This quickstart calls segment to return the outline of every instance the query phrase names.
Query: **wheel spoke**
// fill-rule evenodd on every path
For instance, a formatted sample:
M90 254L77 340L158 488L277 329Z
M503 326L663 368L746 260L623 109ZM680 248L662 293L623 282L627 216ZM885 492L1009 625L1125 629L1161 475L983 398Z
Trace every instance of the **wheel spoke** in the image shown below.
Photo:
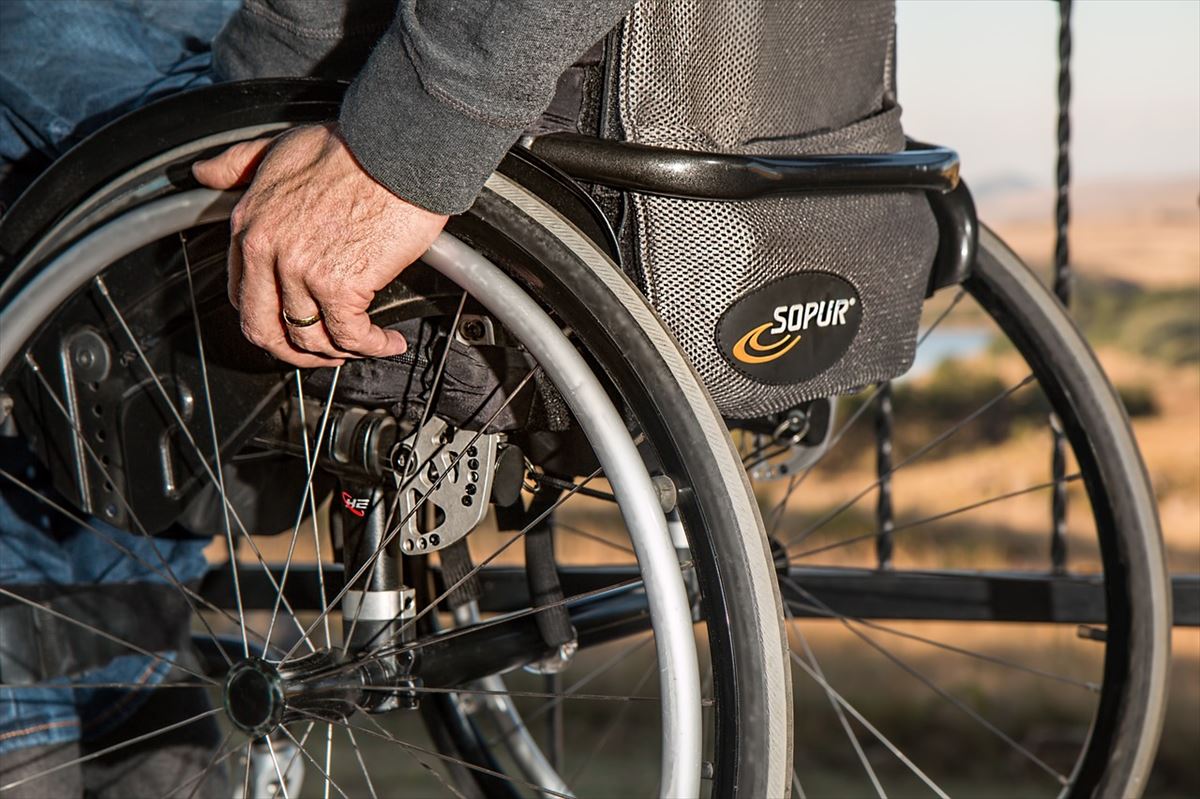
M14 684L0 683L0 689L14 690L31 689L37 688L44 689L92 690L97 689L121 689L133 692L187 688L201 688L208 689L213 687L213 683L205 682L177 682L150 684L144 683L110 682L58 682L53 680L45 682Z
M1065 786L1069 784L1069 779L1047 764L1031 751L1003 731L973 708L938 685L931 679L874 639L851 624L844 618L838 618L844 627L869 646L881 654L899 668L922 683L943 699L970 717L1026 759ZM801 586L795 587L811 601L832 613L826 604Z
M609 671L618 663L633 655L654 640L648 636L624 648L576 681L561 694L553 696L550 700L540 705L530 713L524 714L522 723L525 724L560 706L562 702L591 682ZM500 742L519 729L519 725L512 725L488 741L489 747Z
M161 798L168 799L189 786L193 788L184 799L192 799L211 771L230 757L234 755L241 746L240 742L226 749L226 747L233 736L233 731L229 730L224 736L222 740L213 751L213 756L205 768L198 773L182 781Z
M97 276L93 281L134 350L181 432L192 446L202 467L214 486L220 489L220 484L215 474L158 375L150 363L140 343L134 335L112 297L102 277ZM268 579L281 596L280 587L236 510L226 497L224 503L226 511L251 549ZM307 645L312 652L316 650L285 597L282 603L291 615L293 622L302 634L301 641Z
M521 530L517 532L467 573L444 591L400 628L401 633L416 623L435 608L458 588L527 534L601 473L599 467L570 490L566 492ZM551 609L581 599L602 594L609 591L641 583L641 578L633 578L612 585L566 598L534 608L506 615L500 620L509 620ZM442 641L463 633L455 631L438 637ZM490 626L494 621L481 623L475 627ZM680 564L681 569L692 564ZM408 645L399 651L413 647Z
M822 677L794 652L789 652L791 660L805 672L863 726L916 776L942 799L951 799L948 795L934 782L910 759L872 724Z
M327 616L331 609L337 605L352 588L376 563L390 542L399 535L405 522L423 507L426 500L455 469L460 461L467 457L469 449L512 401L532 380L540 368L535 366L513 390L487 421L474 435L463 449L439 475L430 487L419 499L411 510L385 534L373 553L363 565L350 577L345 580L344 584L330 604L309 627L305 635L312 631L319 622ZM419 613L396 633L401 633L423 616L427 609ZM298 643L290 648L285 655L285 660L294 653ZM376 632L363 646L369 646L380 633ZM463 582L474 574L474 570L458 582ZM424 463L418 468L424 468Z
M574 772L568 781L569 785L578 785L580 779L597 755L605 746L617 729L620 728L630 706L626 705L621 707L608 724L598 740L582 763ZM636 692L642 690L651 677L656 673L657 661L652 661L640 677L633 689ZM578 694L571 698L579 698Z
M366 782L371 799L379 799L363 757L352 728L346 727L345 731L348 736L356 758ZM329 737L326 752L326 769L328 770L330 762L329 752L332 739L333 724L328 724Z
M109 640L133 651L151 658L158 662L166 663L212 686L220 685L217 681L179 665L175 662L147 650L110 633L78 620L45 605L34 601L13 592L0 586L0 594L86 630L91 633Z
M338 674L353 670L373 661L410 651L418 650L432 643L444 643L449 640L484 629L505 624L575 602L598 597L611 592L643 585L642 577L636 577L574 595L542 605L504 614L466 628L455 629L449 632L411 643L390 647L384 647L366 656L354 660L328 673Z
M60 504L40 493L4 469L0 468L0 476L8 480L48 507L97 536L116 549L173 585L185 595L206 608L223 616L235 624L239 621L225 609L220 608L207 599L179 581L169 572L154 566L111 536L92 525ZM233 665L219 639L195 606L191 607L196 616L206 628L218 650L224 654L226 661ZM247 626L247 631L266 644L264 636L251 627ZM166 567L170 568L152 541L152 548ZM142 528L137 532L144 537L153 539Z
M882 799L887 799L887 795L858 738L850 724L843 709L834 697L830 689L826 687L824 691L855 754L868 777L877 795ZM805 654L805 658L818 676L824 681L825 675L806 637L797 625L788 624L788 633L794 630ZM795 649L789 644L789 651L794 653ZM785 607L785 616L789 615Z
M635 551L630 547L617 543L595 533L590 532L556 519L554 525L556 531L560 530L595 542L616 550L623 552L636 557Z
M881 392L882 384L876 384L859 407L831 438L829 443L812 464L805 468L802 473L791 478L784 496L771 511L771 522L768 532L768 538L774 539L779 525L784 517L787 505L793 494L828 454L833 451L853 426L873 404ZM919 336L915 346L917 350L949 315L966 295L965 289L960 287L948 305L934 321Z
M127 739L98 751L87 754L68 762L59 764L43 771L0 786L0 793L11 790L19 786L59 771L106 755L110 753L158 736L170 731L196 722L212 716L222 711L218 709L212 709L204 712L133 738Z
M461 295L455 314L452 320L427 399L422 410L422 415L414 433L419 436L431 418L454 339L468 295L465 290ZM364 603L359 603L356 607L351 623L343 640L342 651L346 652L355 634ZM397 486L399 490L404 490L409 483L426 468L426 464L419 464L409 475L402 485ZM389 516L384 526L385 530L389 528L399 505L399 491L389 511ZM380 559L375 555L366 584L370 586L376 575ZM424 503L425 497L421 496L418 506ZM430 454L430 460L435 456L436 452ZM486 424L480 430L486 430Z
M465 799L464 795L453 786L437 769L415 754L411 749L402 747L401 751L410 757L424 770L432 776L450 793L459 799ZM383 733L388 733L384 728L368 714L363 716ZM346 730L353 740L353 733L355 728L347 723ZM361 731L368 732L366 729Z
M1086 681L1047 671L1008 659L960 647L863 618L848 616L830 608L790 599L786 604L825 618L844 620L892 635L924 644L947 651L1081 688L1093 693L1100 693L1100 686L1094 682ZM800 592L799 583L791 578L784 576L781 580Z
M1055 487L1060 481L1052 480L1002 494L995 497L977 501L960 507L921 518L894 526L891 531L894 534L898 532L915 529L930 523L941 520L982 507L1034 492ZM808 549L794 555L789 555L789 563L794 563L808 557L877 538L876 531L857 535L818 547ZM1081 473L1073 473L1062 478L1061 482L1072 482L1082 478Z
M568 794L561 793L526 781L517 779L498 771L480 766L461 759L432 750L398 739L386 730L360 707L364 717L378 728L378 732L365 727L352 725L346 722L335 722L342 726L349 727L354 730L387 740L403 748L426 755L447 762L456 764L466 769L489 775L511 783L529 788L539 792L564 799L575 799ZM456 790L455 795L461 795Z
M301 435L304 440L304 447L307 471L304 487L297 511L279 588L273 607L266 635L270 639L279 611L292 561L302 519L310 504L314 504L312 484L318 461L317 452L310 455L307 428L302 426ZM325 438L325 434L341 369L340 365L334 368L325 405L315 438L315 445L318 451ZM295 373L298 391L303 391L300 387L301 382L298 369ZM303 396L300 392L298 402L303 407ZM313 519L315 524L316 514L314 506L313 511ZM320 559L320 549L317 553L318 563ZM325 631L329 639L328 624Z
M457 694L487 696L500 696L562 700L569 699L575 700L606 701L630 703L645 701L658 702L660 697L647 695L591 694L584 694L567 691L554 692L546 691L502 690L479 689L451 687L405 686L404 692L435 694ZM361 690L371 692L395 693L396 688L385 686L363 686ZM712 705L712 700L705 700L706 705Z
M327 648L332 647L332 638L327 610L328 606L317 508L311 482L312 465L316 462L316 453L311 450L306 431L302 436L306 467L310 475L306 492L309 504L318 582L319 596L321 611L324 615L324 628L325 644ZM307 425L303 387L303 381L298 368L294 373L296 384L301 430L307 431ZM319 436L315 443L318 449L322 440Z
M785 546L790 547L803 541L815 531L844 512L877 487L884 478L893 475L901 469L917 460L944 442L995 405L1036 380L1032 373L1014 385L1005 389L905 458L893 466L853 496L787 541Z
M263 738L267 744L268 750L277 778L280 791L285 799L290 799L287 789L287 783L282 772L280 770L278 762L270 735L268 735ZM298 750L300 745L292 738L293 742L297 743ZM286 728L281 728L287 733Z
M308 760L318 771L325 780L330 785L345 799L350 799L343 789L334 781L330 775L303 747L286 727L280 726L279 728L297 747L298 752ZM324 719L306 714L317 720L325 721Z
M207 368L207 363L190 259L184 234L180 232L179 236L195 332L197 339L197 351L213 450L213 464L216 471L217 485L223 508L222 518L240 626L244 657L249 657L250 653L236 557L236 551L231 528L229 512L231 506L227 496L220 454L220 445L216 427L214 407ZM272 631L268 629L267 638L268 642ZM199 453L202 460L203 454Z
M326 740L324 764L325 771L328 775L332 773L332 748L333 726L331 723L326 723ZM368 785L371 789L372 799L377 799L374 795L374 790L359 753L356 746L356 755L359 759L360 765L363 766L364 775L367 779ZM330 783L328 779L323 781L323 799L329 799Z
M118 485L100 456L95 451L84 435L76 420L53 389L40 366L30 353L26 353L26 363L63 417L72 429L91 461L113 487ZM165 569L164 575L175 588L181 592L194 614L199 616L195 605L165 558L161 553L155 540L148 532L133 509L123 491L116 490L118 500L129 515L137 532L149 541L151 550ZM201 617L201 621L217 649L228 664L232 665L232 661L207 621ZM30 487L25 487L29 492L38 497L42 496ZM14 478L9 478L23 486L25 485Z

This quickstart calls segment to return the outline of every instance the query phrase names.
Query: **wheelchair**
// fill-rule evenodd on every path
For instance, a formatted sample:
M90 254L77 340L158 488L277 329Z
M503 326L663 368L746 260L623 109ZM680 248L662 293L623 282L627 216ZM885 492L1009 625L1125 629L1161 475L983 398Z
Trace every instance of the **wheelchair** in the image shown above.
M342 86L318 81L278 80L217 86L160 101L104 129L60 160L18 202L0 224L0 370L4 423L27 439L52 476L58 495L35 498L104 537L111 527L146 536L215 536L210 573L197 584L174 579L166 562L144 562L176 594L199 656L187 674L210 695L225 735L204 773L183 776L171 796L187 797L222 769L239 795L385 796L411 791L457 795L802 795L824 739L841 743L834 762L880 790L892 779L945 795L955 790L855 700L856 690L931 691L938 706L902 704L928 735L965 714L981 732L946 757L992 761L1012 784L1066 796L1136 795L1148 776L1164 705L1171 605L1154 500L1121 403L1077 328L1041 282L976 216L952 151L926 147L881 156L719 157L556 133L514 147L470 211L454 219L424 258L375 299L373 318L403 331L411 346L404 356L309 372L281 368L242 339L223 290L229 214L238 197L196 187L188 165L233 143L336 116ZM937 257L921 296L925 322L916 353L957 313L990 325L1018 368L972 409L919 428L925 439L878 463L875 481L811 512L788 511L809 490L834 492L821 470L868 451L864 418L899 429L912 406L904 384L882 379L750 419L723 413L630 269L620 223L597 202L592 187L711 202L823 192L926 192L937 220ZM1065 477L1021 485L988 477L989 498L907 521L889 506L913 465L1014 401L1067 438ZM1034 492L1071 504L1076 570L1049 584L1024 540L978 550L939 523ZM1004 728L1009 715L910 658L917 646L1026 687L1048 705L1059 692L1084 705L1086 722L1063 747L1042 748ZM44 635L89 639L97 658L158 650L150 631L82 610L72 615L7 585L0 594L42 616ZM991 651L896 625L897 618L982 626L1005 645ZM831 629L842 630L861 652L844 675L818 658ZM1055 671L1023 662L1022 640L1056 651ZM61 663L5 687L68 679L79 664ZM906 562L903 543L933 526L936 541ZM0 471L5 493L31 491L21 475ZM878 527L854 505L875 496Z

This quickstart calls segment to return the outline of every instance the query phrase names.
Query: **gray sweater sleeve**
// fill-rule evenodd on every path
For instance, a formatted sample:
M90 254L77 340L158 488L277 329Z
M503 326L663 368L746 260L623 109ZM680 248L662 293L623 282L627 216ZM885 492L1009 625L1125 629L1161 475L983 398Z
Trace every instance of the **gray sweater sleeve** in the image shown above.
M227 78L331 73L329 67L342 69L366 48L354 40L384 30L346 94L339 120L344 138L364 169L396 195L433 212L452 214L466 210L506 151L551 101L558 76L620 20L633 0L401 0L389 24L380 21L378 9L389 4L373 0L367 16L329 12L338 5L324 0L248 0L214 44L218 73Z

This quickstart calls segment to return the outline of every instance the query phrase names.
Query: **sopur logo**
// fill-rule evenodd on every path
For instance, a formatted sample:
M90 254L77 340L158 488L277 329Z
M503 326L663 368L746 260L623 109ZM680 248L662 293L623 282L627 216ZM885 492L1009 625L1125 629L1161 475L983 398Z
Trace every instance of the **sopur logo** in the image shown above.
M851 283L838 276L822 272L809 272L791 275L768 283L735 302L720 318L717 329L717 345L725 359L742 374L765 383L782 385L807 380L830 367L845 353L857 332L862 318L862 310L857 292Z
M773 322L766 322L751 329L735 344L732 351L733 357L745 364L768 363L786 355L800 342L803 331L810 327L821 328L846 324L846 312L857 303L857 298L852 296L848 298L797 303L777 306L772 313ZM763 334L775 337L763 342Z

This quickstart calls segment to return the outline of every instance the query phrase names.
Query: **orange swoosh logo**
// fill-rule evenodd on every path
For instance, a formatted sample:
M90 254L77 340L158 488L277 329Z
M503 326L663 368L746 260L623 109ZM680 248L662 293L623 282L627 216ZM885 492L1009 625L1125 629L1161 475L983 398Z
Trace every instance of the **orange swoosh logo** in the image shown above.
M788 353L800 340L800 336L787 335L777 341L765 345L760 342L761 336L773 325L770 321L747 332L734 346L732 350L734 357L741 362L751 364L759 364L773 361ZM751 353L771 353L763 355Z

